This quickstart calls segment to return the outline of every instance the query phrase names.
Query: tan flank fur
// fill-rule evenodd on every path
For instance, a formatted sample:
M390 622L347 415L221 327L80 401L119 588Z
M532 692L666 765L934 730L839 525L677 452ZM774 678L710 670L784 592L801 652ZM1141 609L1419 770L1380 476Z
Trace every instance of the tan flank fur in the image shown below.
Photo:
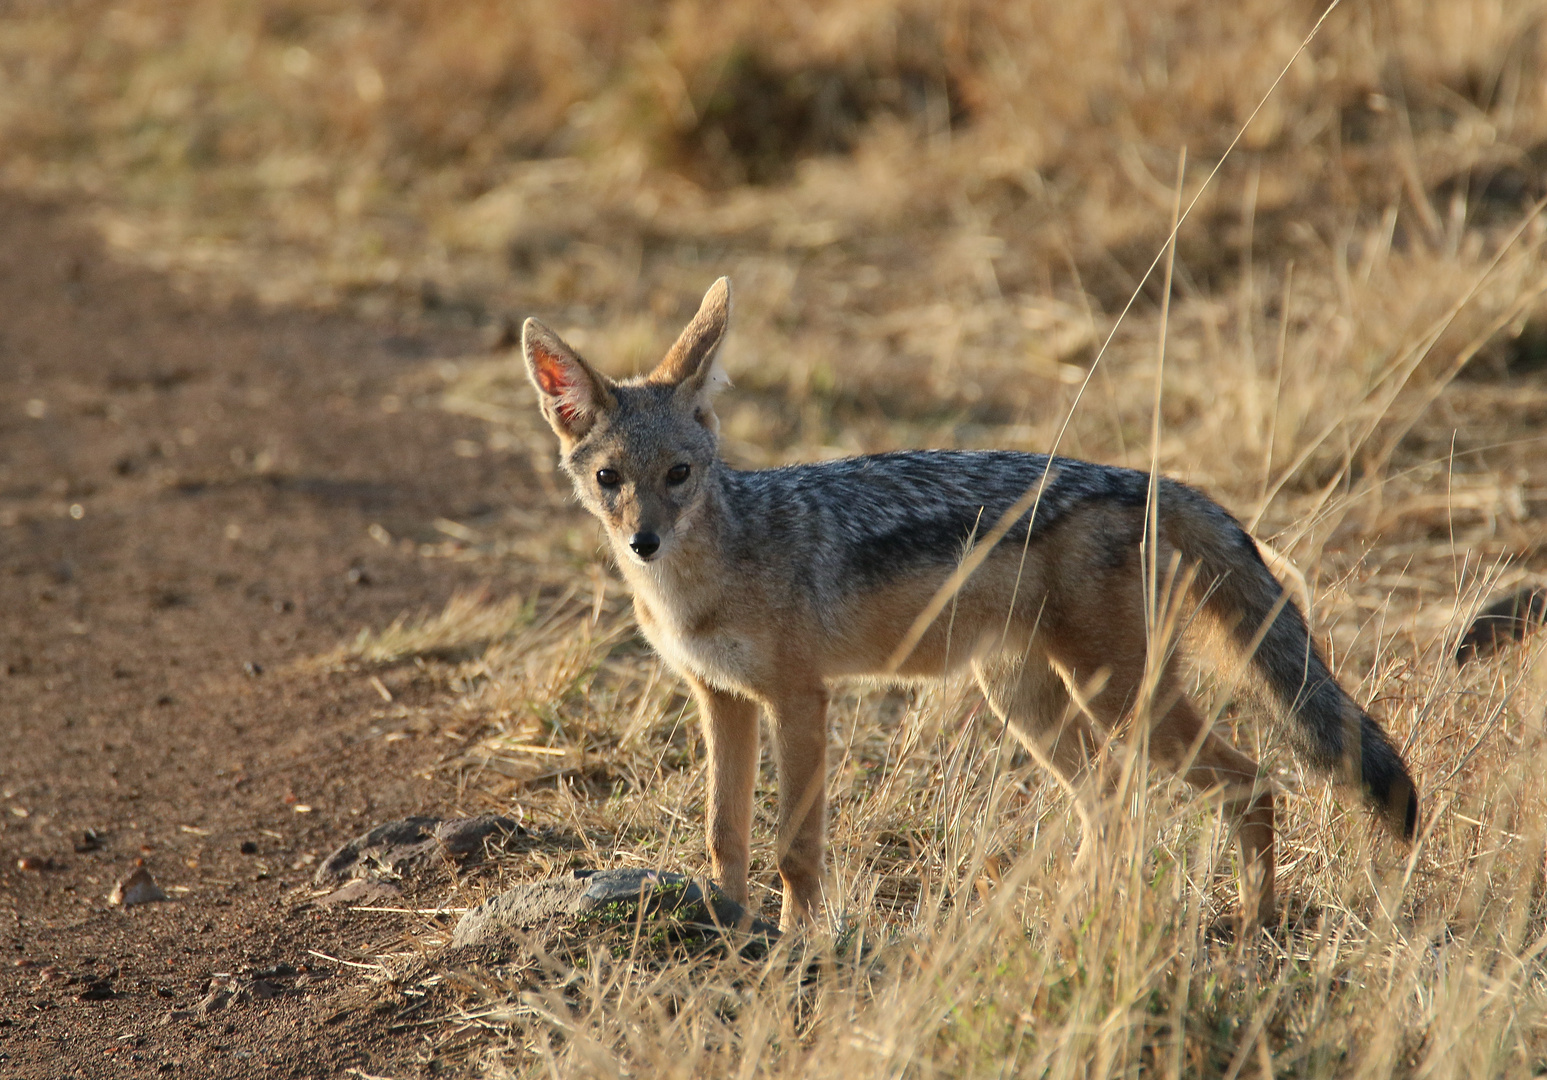
M727 382L716 360L730 316L730 284L722 277L659 367L646 376L617 382L596 371L550 330L529 319L522 334L526 363L580 499L604 524L646 638L694 690L709 746L708 847L715 877L730 897L747 904L751 816L762 707L769 719L779 772L778 867L783 885L782 927L794 927L814 915L822 891L829 682L847 677L926 678L969 666L992 709L1037 759L1073 782L1095 768L1110 786L1116 774L1108 736L1146 717L1148 757L1204 791L1219 792L1239 848L1244 919L1266 923L1274 915L1274 795L1258 764L1213 731L1183 691L1170 626L1197 619L1247 664L1302 755L1364 793L1397 835L1412 837L1417 821L1416 787L1380 726L1342 691L1321 660L1300 615L1235 519L1193 488L1141 472L1030 453L915 451L745 473L720 461L713 399Z

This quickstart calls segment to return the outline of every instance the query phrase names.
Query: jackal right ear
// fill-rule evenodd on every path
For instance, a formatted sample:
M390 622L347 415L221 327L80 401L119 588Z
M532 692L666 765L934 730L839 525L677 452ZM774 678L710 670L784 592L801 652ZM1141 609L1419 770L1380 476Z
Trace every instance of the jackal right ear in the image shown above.
M646 380L651 384L687 387L691 393L711 396L730 381L718 367L717 357L728 327L731 309L731 292L728 278L721 277L708 289L694 318L683 331L667 355Z
M614 402L606 378L593 370L557 335L536 320L528 318L522 327L522 345L529 375L539 394L540 406L545 417L564 443L578 441L589 431L599 413L612 409Z

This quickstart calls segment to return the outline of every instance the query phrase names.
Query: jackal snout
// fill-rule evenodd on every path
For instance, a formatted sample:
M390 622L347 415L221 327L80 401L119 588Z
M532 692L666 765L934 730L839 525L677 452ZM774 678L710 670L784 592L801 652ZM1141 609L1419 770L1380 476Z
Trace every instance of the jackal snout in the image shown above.
M702 495L698 468L690 449L675 447L670 439L662 444L668 452L641 453L599 431L566 464L581 500L604 524L618 559L644 564L668 557L679 540L691 529Z

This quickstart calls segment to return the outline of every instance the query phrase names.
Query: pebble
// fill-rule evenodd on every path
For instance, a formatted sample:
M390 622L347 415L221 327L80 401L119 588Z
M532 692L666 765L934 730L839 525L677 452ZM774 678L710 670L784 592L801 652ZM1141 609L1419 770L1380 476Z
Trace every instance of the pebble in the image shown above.
M76 999L83 1002L111 1000L119 996L106 978L91 979L82 991L76 995Z
M750 914L711 885L707 895L696 882L684 875L638 868L617 868L600 871L575 871L569 875L523 883L464 912L454 929L451 943L453 947L488 943L536 929L605 912L613 925L629 925L642 904L647 915L669 917L680 930L701 935L721 933L725 928L741 927L770 941L779 934L777 928Z
M468 863L481 859L487 849L497 850L526 835L526 830L512 819L489 815L463 819L445 819L417 816L382 824L336 849L318 866L313 883L319 887L335 887L354 879L395 879L412 877L452 860Z
M117 884L109 895L109 903L122 906L126 909L139 904L169 900L168 896L159 886L145 867L141 866Z

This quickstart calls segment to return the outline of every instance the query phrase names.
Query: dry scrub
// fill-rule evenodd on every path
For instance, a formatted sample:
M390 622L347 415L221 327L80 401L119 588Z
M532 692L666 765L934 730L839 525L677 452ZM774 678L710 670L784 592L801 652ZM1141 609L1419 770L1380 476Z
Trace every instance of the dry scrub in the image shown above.
M565 980L534 970L446 972L430 1045L492 1075L774 1076L1529 1076L1547 1069L1547 912L1542 895L1546 678L1538 644L1458 672L1449 659L1467 620L1496 589L1542 572L1547 480L1543 222L1526 212L1547 190L1547 6L1538 0L1344 2L1300 58L1289 60L1321 10L1303 3L1053 2L495 2L13 3L0 18L0 176L15 188L89 194L111 242L205 292L255 295L271 303L346 304L404 323L539 314L611 372L652 364L710 279L726 272L739 286L724 417L727 457L743 466L915 445L1049 449L1144 467L1160 375L1159 467L1206 487L1300 568L1340 677L1386 721L1424 788L1424 835L1409 853L1376 838L1364 816L1300 771L1250 712L1219 703L1238 740L1271 764L1281 784L1283 926L1236 944L1215 929L1228 910L1226 844L1206 804L1136 783L1123 810L1083 827L1067 796L1009 750L965 689L845 692L834 707L829 922L813 942L755 961L595 955ZM490 421L484 452L551 479L547 506L513 508L496 526L446 523L430 555L480 559L521 586L507 606L466 598L442 615L361 637L355 663L440 663L456 689L457 730L480 732L454 762L468 810L496 809L578 837L583 862L702 868L702 743L682 688L638 643L592 526L567 505L552 446L512 356L449 357L405 378L403 389ZM1177 194L1192 199L1285 64L1287 73L1181 231L1162 355L1158 277L1138 283L1165 240ZM759 897L771 899L772 774L764 772L755 835ZM446 932L427 919L419 948Z

